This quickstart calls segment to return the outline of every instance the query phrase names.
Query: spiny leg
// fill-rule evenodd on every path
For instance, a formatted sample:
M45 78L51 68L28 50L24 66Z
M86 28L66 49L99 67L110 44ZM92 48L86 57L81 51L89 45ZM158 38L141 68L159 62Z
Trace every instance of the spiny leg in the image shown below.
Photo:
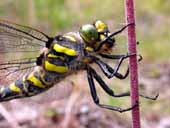
M114 55L104 54L100 53L99 55L104 58L109 59L119 59L123 57L124 56L126 55Z
M110 59L120 59L123 58L121 57L130 56L128 57L136 55L136 53L129 54L129 53L122 55L116 55L104 54L100 53L99 55L103 58ZM139 57L138 61L141 61L143 58L140 54L136 56L140 56Z
M96 80L106 93L110 95L111 96L115 97L119 97L130 96L130 93L128 92L123 93L119 94L117 94L115 95L113 90L109 88L99 75L98 75L94 69L89 66L88 69L91 74L92 74L93 78L97 79Z
M118 71L122 63L125 59L129 57L128 55L126 56L125 56L119 59L119 62L115 65L114 70L115 71L111 74L110 74L108 78L112 78L114 75L115 77L115 75ZM125 77L126 78L129 73L129 66Z
M115 32L111 33L109 36L102 41L101 41L99 46L94 50L97 51L103 46L103 43L104 45L106 41L107 43L107 39L108 40L112 37L120 33L125 30L128 26L135 25L134 23L129 23L131 24L128 24Z
M94 82L93 77L93 72L91 70L92 68L88 66L87 69L87 75L90 89L93 100L95 103L97 105L102 108L110 109L111 110L121 112L125 112L131 110L137 106L139 104L137 103L131 107L127 108L128 109L123 109L119 107L106 105L102 104L99 103L99 98L98 98Z
M106 56L109 57L114 57L114 59L119 59L118 63L116 64L114 68L111 67L107 64L102 61L98 58L96 57L94 58L94 62L96 62L102 70L105 75L109 78L112 78L114 76L120 79L124 79L128 76L129 72L129 66L128 69L127 68L126 73L123 75L119 73L118 72L119 69L124 59L128 58L128 57L136 55L137 54L129 54L125 55L119 55L113 56L115 55Z
M110 75L116 71L106 63L100 60L101 59L97 59L96 58L95 63L98 64L102 71L105 75L106 76L108 77L106 78L110 78ZM114 74L115 77L120 79L124 79L128 76L129 72L129 67L124 75L117 72Z
M104 74L105 74L109 79L112 74L113 76L111 77L115 76L116 78L120 79L124 79L128 76L129 72L129 66L128 69L127 68L126 73L124 75L119 73L118 74L118 70L116 71L106 63L101 60L97 57L91 56L96 64L98 64ZM129 54L125 55L111 55L108 57L114 57L114 59L119 59L119 63L114 67L118 67L116 66L119 65L118 69L119 68L121 64L120 63L122 63L120 60L125 57L125 60L128 56L129 57L137 54L132 54L128 55ZM142 56L140 55L138 55L139 57L138 61L141 61L142 60ZM113 74L114 72L114 75Z
M110 38L120 33L126 29L128 27L132 25L136 25L134 23L130 23L126 25L120 29L115 32L112 33L105 39Z
M114 74L117 74L117 78L122 79L126 78L128 76L129 72L129 65L128 68L124 76L121 76L119 72L118 74L118 71L123 61L127 58L131 56L137 55L135 53L133 54L128 54L119 59L119 62L115 65L114 70L114 72L108 77L111 78L114 76L116 75ZM138 55L139 57L138 61L141 61L142 60L142 56L140 55Z
M114 94L114 91L111 89L109 87L102 79L93 68L89 67L89 69L91 72L91 73L96 80L106 93L110 95L110 96L117 97L121 97L130 96L130 92L129 91L122 93L118 94ZM158 98L159 94L155 95L157 96L151 97L141 94L138 95L144 98L152 100L156 100Z

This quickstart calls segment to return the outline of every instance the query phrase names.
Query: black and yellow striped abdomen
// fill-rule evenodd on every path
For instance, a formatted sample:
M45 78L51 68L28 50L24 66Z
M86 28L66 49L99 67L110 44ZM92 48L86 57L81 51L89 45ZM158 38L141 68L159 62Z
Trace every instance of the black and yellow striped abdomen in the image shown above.
M21 79L17 80L13 83L8 86L1 87L0 92L0 101L5 101L10 100L15 98L19 98L32 96L38 94L47 90L55 84L59 82L65 78L67 76L80 70L80 69L84 69L84 64L80 61L82 56L83 56L82 52L81 45L77 45L76 39L72 37L67 36L68 40L66 41L54 42L51 47L48 51L48 53L44 54L43 58L42 59L41 65L37 65L34 69L34 71L28 74Z

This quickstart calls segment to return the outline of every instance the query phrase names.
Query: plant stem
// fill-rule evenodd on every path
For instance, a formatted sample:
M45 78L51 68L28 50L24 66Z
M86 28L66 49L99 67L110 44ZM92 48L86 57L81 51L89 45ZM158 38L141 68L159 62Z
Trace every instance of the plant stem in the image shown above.
M130 76L131 92L131 101L132 105L136 104L137 101L139 103L138 86L138 73L137 60L137 56L133 56L129 58L130 72ZM128 50L130 54L133 53L137 53L136 46L136 40L135 25L134 26L129 26L128 29L127 40L128 38ZM132 0L125 0L125 4L126 10L125 8L126 14L126 23L133 23L135 24L134 7L134 1ZM140 115L139 106L132 110L132 128L140 128Z

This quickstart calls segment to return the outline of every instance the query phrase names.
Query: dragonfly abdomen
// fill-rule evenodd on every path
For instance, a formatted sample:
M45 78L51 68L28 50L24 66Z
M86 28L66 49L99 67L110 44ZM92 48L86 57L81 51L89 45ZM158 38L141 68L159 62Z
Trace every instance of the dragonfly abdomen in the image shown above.
M23 76L23 78L17 80L9 85L1 87L0 90L0 101L5 101L10 100L16 98L29 97L37 94L42 92L48 88L52 86L53 85L49 82L46 82L42 76L41 77L42 73L42 70L39 69L42 67L37 67L36 66L35 71L31 72L29 75Z
M33 96L40 93L45 91L52 87L53 85L58 83L64 79L64 78L81 70L84 69L85 65L83 63L79 62L74 62L64 66L62 67L67 69L65 72L64 70L57 67L57 63L56 66L53 60L53 63L50 63L55 67L50 67L47 65L48 68L45 69L41 66L37 66L33 69L35 70L29 74L18 80L8 86L4 86L0 88L0 101L7 101L13 99L27 97ZM48 62L47 59L46 61ZM48 70L50 69L51 71Z

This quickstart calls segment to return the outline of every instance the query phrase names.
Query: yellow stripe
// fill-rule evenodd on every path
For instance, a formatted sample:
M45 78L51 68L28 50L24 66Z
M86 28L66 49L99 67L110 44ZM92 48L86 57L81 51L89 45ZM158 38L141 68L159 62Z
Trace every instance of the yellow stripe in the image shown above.
M87 46L85 49L90 52L94 51L93 50L93 48Z
M68 71L68 67L64 66L57 66L48 62L49 61L45 61L45 69L49 71L52 71L60 73L64 73Z
M64 53L70 56L76 56L77 54L77 52L75 50L68 48L62 46L57 44L54 44L53 49L57 52Z
M106 37L104 35L100 35L100 40L104 40Z
M48 57L54 58L58 58L59 57L53 54L48 54Z
M32 74L30 74L27 79L29 81L33 83L33 86L36 86L41 88L45 88L45 84L44 86L41 81L38 79Z
M76 39L75 38L71 36L65 35L64 37L69 39L74 42L76 42Z
M15 83L13 83L9 85L10 90L14 91L15 92L20 92L21 91L20 88L15 85Z
M62 60L64 60L64 57L55 55L53 54L48 54L48 57L51 58L58 58Z

